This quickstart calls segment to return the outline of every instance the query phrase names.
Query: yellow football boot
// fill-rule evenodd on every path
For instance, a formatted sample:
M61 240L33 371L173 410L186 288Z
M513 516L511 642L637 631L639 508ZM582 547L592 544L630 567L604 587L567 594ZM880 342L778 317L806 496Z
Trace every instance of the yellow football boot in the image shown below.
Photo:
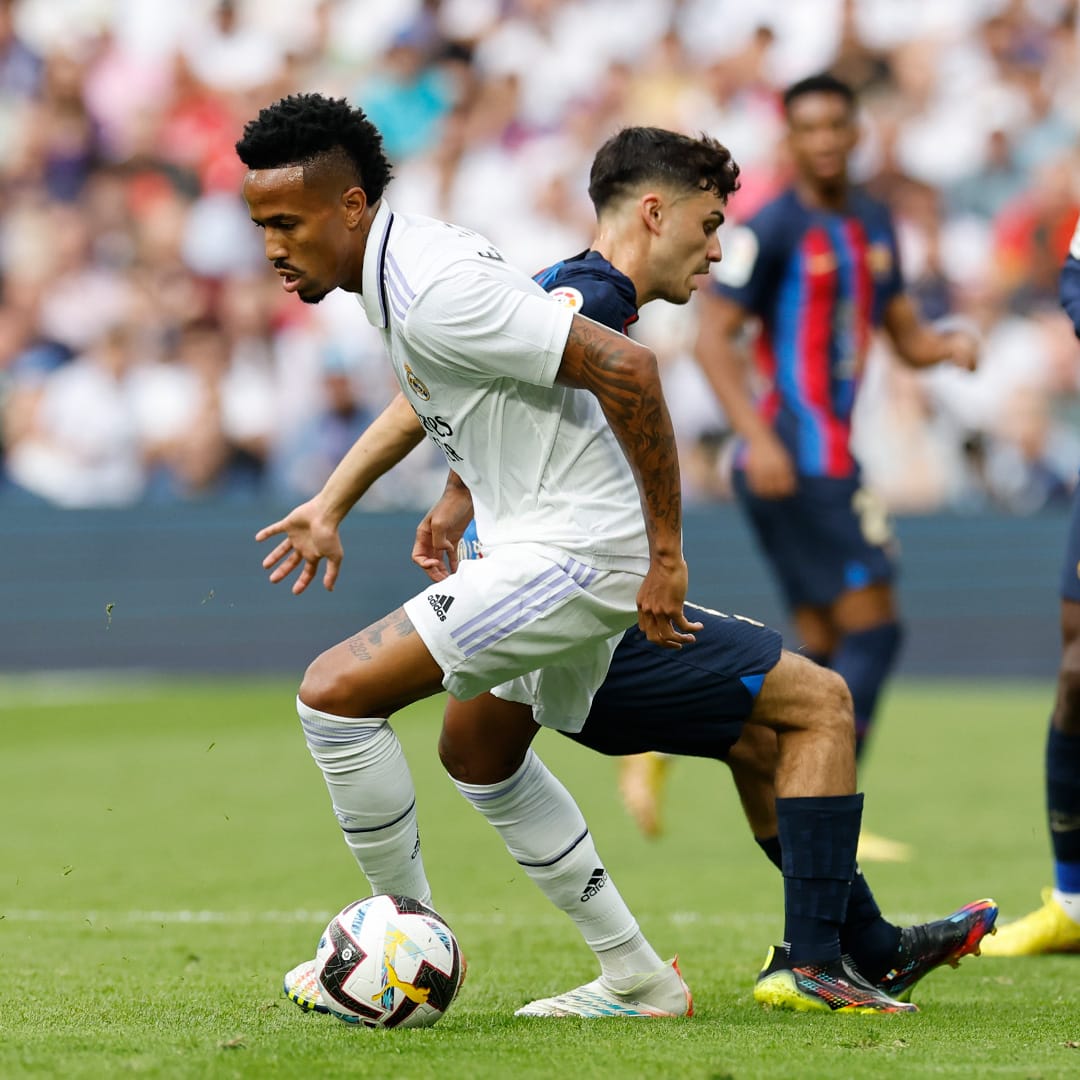
M669 755L651 751L620 758L618 786L624 805L644 835L651 838L658 836L662 832L661 817L661 806L670 767Z
M912 846L908 843L887 838L864 829L860 832L857 851L857 859L860 863L881 862L902 863L911 861L914 854Z
M1016 921L1000 926L994 936L985 938L981 944L981 955L992 957L1018 957L1060 953L1080 952L1080 924L1073 920L1053 897L1053 888L1047 887L1042 892L1043 906Z

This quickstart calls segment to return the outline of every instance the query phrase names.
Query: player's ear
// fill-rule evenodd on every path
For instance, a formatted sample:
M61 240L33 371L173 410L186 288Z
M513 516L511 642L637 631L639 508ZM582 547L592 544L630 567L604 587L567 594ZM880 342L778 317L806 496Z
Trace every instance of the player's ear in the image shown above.
M366 192L360 186L354 186L342 192L341 203L346 225L350 229L355 229L361 224L365 210L367 206Z
M649 232L656 234L660 232L664 208L664 202L659 194L651 192L642 196L638 203L641 219Z

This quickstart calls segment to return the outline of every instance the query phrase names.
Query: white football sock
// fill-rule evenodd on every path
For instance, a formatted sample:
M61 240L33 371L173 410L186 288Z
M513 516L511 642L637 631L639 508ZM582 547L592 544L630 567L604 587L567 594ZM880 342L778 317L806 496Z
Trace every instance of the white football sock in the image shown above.
M600 961L605 981L615 989L640 981L642 976L665 966L640 932L638 925L601 863L584 818L569 792L530 749L521 767L508 779L494 785L477 785L454 782L460 791L499 832L511 854L552 903L572 919Z
M297 698L297 709L310 753L322 771L331 799L333 808L346 840L374 894L387 893L408 896L431 905L431 892L422 861L415 809L415 791L408 765L395 733L384 718L346 718L314 710Z

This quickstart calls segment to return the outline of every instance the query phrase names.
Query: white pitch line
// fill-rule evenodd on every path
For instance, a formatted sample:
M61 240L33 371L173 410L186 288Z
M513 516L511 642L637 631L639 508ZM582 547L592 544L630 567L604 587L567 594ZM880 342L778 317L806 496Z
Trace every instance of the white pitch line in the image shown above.
M145 910L111 911L107 910L65 911L42 909L0 909L0 923L39 923L48 922L69 924L88 923L92 925L187 924L249 925L254 924L307 925L325 925L334 913L330 911L295 910L291 911ZM648 921L664 921L677 926L700 925L735 928L777 921L781 913L730 914L677 911L654 916L640 915ZM553 911L540 916L494 912L457 912L451 917L454 924L484 924L494 926L552 925L562 922L562 916Z

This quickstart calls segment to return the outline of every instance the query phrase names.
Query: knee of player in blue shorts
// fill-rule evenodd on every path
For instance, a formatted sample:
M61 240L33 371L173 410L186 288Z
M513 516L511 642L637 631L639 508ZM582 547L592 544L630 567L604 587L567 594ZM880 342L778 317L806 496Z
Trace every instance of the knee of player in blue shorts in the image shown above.
M844 679L831 669L822 667L798 654L785 651L780 662L767 677L752 714L757 721L773 728L779 734L789 731L812 731L842 739L854 739L854 712L851 693Z
M841 738L854 737L855 719L852 694L844 679L833 670L814 665L814 676L809 682L806 704L813 726L819 729L827 728Z

